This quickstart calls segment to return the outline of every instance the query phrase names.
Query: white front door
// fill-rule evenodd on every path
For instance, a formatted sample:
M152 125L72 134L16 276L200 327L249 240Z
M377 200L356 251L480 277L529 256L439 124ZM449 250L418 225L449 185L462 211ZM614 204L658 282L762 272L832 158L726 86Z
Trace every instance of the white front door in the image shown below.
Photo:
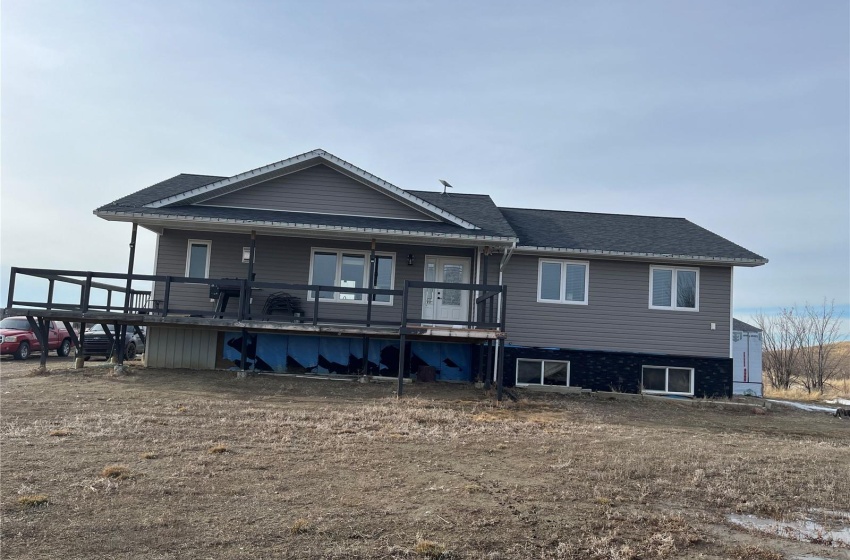
M462 322L468 320L470 292L466 290L425 288L423 292L423 320L431 319ZM427 256L425 260L425 281L452 283L470 283L471 259L458 257L443 257Z

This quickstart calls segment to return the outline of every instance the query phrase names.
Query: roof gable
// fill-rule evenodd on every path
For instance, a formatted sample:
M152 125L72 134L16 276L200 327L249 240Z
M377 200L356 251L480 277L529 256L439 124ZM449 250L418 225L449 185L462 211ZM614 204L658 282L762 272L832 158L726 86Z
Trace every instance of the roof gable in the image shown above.
M203 203L211 199L257 184L320 164L327 166L381 192L386 195L400 202L405 203L434 218L456 224L467 229L479 229L476 225L432 204L321 149L317 149L306 153L204 185L192 188L183 192L166 196L144 205L149 208L162 208L167 206Z
M311 167L265 181L209 199L196 205L232 208L315 213L329 215L342 215L414 220L437 221L431 214L427 214L411 204L389 196L384 192L358 181L323 164L317 164Z

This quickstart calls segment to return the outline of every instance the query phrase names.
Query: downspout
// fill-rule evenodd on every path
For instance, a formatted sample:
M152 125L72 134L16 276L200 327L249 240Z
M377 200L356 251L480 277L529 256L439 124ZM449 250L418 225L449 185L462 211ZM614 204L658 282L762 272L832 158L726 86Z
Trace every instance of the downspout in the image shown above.
M517 240L515 240L510 247L508 247L500 262L499 269L499 278L498 282L500 286L503 285L503 281L504 269L510 260L517 245ZM499 353L504 351L505 338L501 338L501 344L497 339L496 352L494 359L493 380L495 381L497 377L499 358ZM497 322L501 322L502 306L502 301L500 297L497 303Z

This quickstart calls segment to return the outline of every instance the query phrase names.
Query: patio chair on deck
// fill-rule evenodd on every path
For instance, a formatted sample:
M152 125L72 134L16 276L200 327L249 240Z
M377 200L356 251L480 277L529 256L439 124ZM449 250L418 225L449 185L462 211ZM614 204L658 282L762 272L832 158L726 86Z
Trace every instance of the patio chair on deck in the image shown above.
M264 320L268 320L274 315L280 315L282 319L288 316L295 322L300 322L303 315L303 311L300 300L296 297L286 292L277 292L270 295L264 305L262 313Z

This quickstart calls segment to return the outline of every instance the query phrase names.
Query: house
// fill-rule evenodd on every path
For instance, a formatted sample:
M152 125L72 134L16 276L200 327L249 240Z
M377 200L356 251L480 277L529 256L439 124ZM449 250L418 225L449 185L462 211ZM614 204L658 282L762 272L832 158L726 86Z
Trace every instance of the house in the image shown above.
M137 225L158 234L153 276L14 269L6 312L121 325L148 325L147 365L159 367L234 368L259 371L388 375L402 377L435 374L439 380L504 384L573 386L594 389L704 396L732 394L732 292L734 266L760 266L768 260L684 219L497 207L488 195L404 190L323 150L315 150L230 177L182 174L119 199L93 211L100 219L133 223L129 274ZM73 278L81 287L81 305L59 310L48 300L39 308L18 305L13 296L15 273L49 278L51 284ZM125 296L125 304L95 305L89 295L102 278L127 282L110 290ZM134 287L147 280L154 284L150 295Z
M763 396L762 360L762 333L761 329L737 319L733 319L733 393L760 397Z

